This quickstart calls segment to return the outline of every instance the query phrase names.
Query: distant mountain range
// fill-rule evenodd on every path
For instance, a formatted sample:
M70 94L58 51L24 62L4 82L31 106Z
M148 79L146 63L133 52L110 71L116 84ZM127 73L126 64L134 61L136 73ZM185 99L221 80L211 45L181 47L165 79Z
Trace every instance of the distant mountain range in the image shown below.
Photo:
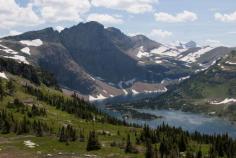
M180 43L177 45L166 45L153 41L142 35L133 36L131 37L126 35L116 28L104 28L103 25L96 22L90 22L79 24L70 28L67 28L59 32L50 27L42 30L27 32L20 35L7 37L0 39L0 56L4 58L10 58L45 69L53 73L61 86L65 92L70 93L75 90L83 97L92 101L100 100L117 96L126 95L135 95L141 93L162 93L167 91L169 86L182 81L197 73L206 70L218 60L231 52L233 48L221 47L214 47L208 46L200 47L193 41L186 43Z
M220 59L212 66L208 69L204 71L191 76L191 78L187 79L179 84L174 86L170 88L168 92L157 97L150 99L146 99L137 103L132 105L143 108L145 107L154 108L175 109L184 111L199 112L207 113L210 115L216 115L220 116L227 117L235 121L236 119L235 115L236 111L235 104L236 106L236 51L232 51L232 52Z

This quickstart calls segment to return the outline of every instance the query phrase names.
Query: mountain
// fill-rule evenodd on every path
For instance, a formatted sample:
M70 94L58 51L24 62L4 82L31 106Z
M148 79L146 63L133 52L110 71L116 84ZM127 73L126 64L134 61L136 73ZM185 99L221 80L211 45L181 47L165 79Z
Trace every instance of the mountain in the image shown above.
M218 60L215 65L206 70L192 76L181 83L173 87L167 93L163 94L158 97L147 100L141 103L137 103L137 106L157 108L167 108L182 110L187 111L209 113L207 114L222 116L230 118L231 120L235 120L236 107L235 109L236 101L236 51L232 51L232 52L224 57Z
M209 47L211 46L198 47L196 43L192 41L176 46L162 44L149 39L143 35L139 35L131 37L126 35L116 28L105 28L102 24L95 22L90 22L79 24L70 28L65 29L60 32L56 31L52 28L47 28L42 30L27 32L20 35L7 37L0 39L0 53L1 57L15 59L15 60L36 66L46 70L54 74L60 85L67 94L73 91L77 91L80 96L91 101L100 100L122 95L135 95L141 93L150 93L154 92L159 93L166 92L169 85L175 83L179 83L180 80L210 67L217 60L230 52L232 48L220 47Z

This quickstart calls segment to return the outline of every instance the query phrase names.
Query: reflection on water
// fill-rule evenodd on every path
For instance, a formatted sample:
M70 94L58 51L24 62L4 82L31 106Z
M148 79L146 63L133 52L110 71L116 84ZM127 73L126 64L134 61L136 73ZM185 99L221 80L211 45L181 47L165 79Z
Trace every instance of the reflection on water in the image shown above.
M158 116L164 116L161 119L147 120L134 119L130 118L126 120L131 123L143 124L147 124L151 127L154 128L163 123L163 122L167 123L172 126L178 127L182 127L185 130L187 130L191 132L198 131L202 133L209 134L223 134L227 133L232 137L236 138L236 124L233 124L229 121L216 117L212 117L201 114L196 114L179 111L169 110L159 110L139 109L135 109L140 112L152 114ZM118 112L111 111L106 110L109 114L113 116L118 118L122 118L122 114Z

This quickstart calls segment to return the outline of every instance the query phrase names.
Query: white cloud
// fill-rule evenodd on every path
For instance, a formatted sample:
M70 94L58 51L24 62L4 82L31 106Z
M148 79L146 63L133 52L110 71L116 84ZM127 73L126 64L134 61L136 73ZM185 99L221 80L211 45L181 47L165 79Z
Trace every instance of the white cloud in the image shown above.
M224 45L220 42L222 41L212 39L208 39L204 41L206 42L203 44L208 45L215 47Z
M87 0L78 0L80 1L74 0L31 0L34 5L38 9L41 16L45 21L53 22L68 21L77 21L75 22L81 21L81 15L89 11L91 6L90 2Z
M16 0L0 0L0 19L1 23L0 28L8 29L17 26L30 26L38 24L41 22L37 14L33 11L32 6L32 4L30 3L25 7L21 7L14 1Z
M106 14L100 14L95 13L88 15L87 20L88 21L95 21L99 22L103 24L122 24L123 22L123 21L119 15L114 15L114 16Z
M154 16L156 20L156 21L163 22L171 23L184 22L189 22L196 21L198 18L197 14L189 11L184 11L181 13L179 13L175 15L172 15L168 13L163 12L155 13Z
M229 14L215 13L215 15L214 15L216 20L224 22L236 22L236 11L234 12Z
M130 13L137 14L153 11L154 8L153 7L154 4L158 3L158 0L91 0L91 4L96 7L103 7L111 9L122 10L124 10Z
M158 36L156 37L166 38L171 36L174 34L171 32L159 29L153 29L150 34L149 36L151 37L155 37Z

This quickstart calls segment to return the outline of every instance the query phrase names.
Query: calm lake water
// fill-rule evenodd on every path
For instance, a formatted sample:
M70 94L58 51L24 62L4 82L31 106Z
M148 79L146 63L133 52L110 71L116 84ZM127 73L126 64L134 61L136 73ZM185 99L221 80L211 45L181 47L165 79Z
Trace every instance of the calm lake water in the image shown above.
M164 122L172 126L178 127L182 127L185 130L187 130L191 132L198 131L202 133L209 134L223 134L228 133L231 137L236 138L236 123L233 124L233 123L229 121L218 117L214 117L208 116L201 114L195 114L186 112L170 110L165 110L135 109L140 112L152 114L158 116L163 116L163 118L159 119L150 120L132 119L127 119L127 121L131 123L142 124L147 124L151 127L154 128L163 123ZM108 110L105 111L109 113L109 114L113 116L118 118L122 118L122 114L121 113Z

